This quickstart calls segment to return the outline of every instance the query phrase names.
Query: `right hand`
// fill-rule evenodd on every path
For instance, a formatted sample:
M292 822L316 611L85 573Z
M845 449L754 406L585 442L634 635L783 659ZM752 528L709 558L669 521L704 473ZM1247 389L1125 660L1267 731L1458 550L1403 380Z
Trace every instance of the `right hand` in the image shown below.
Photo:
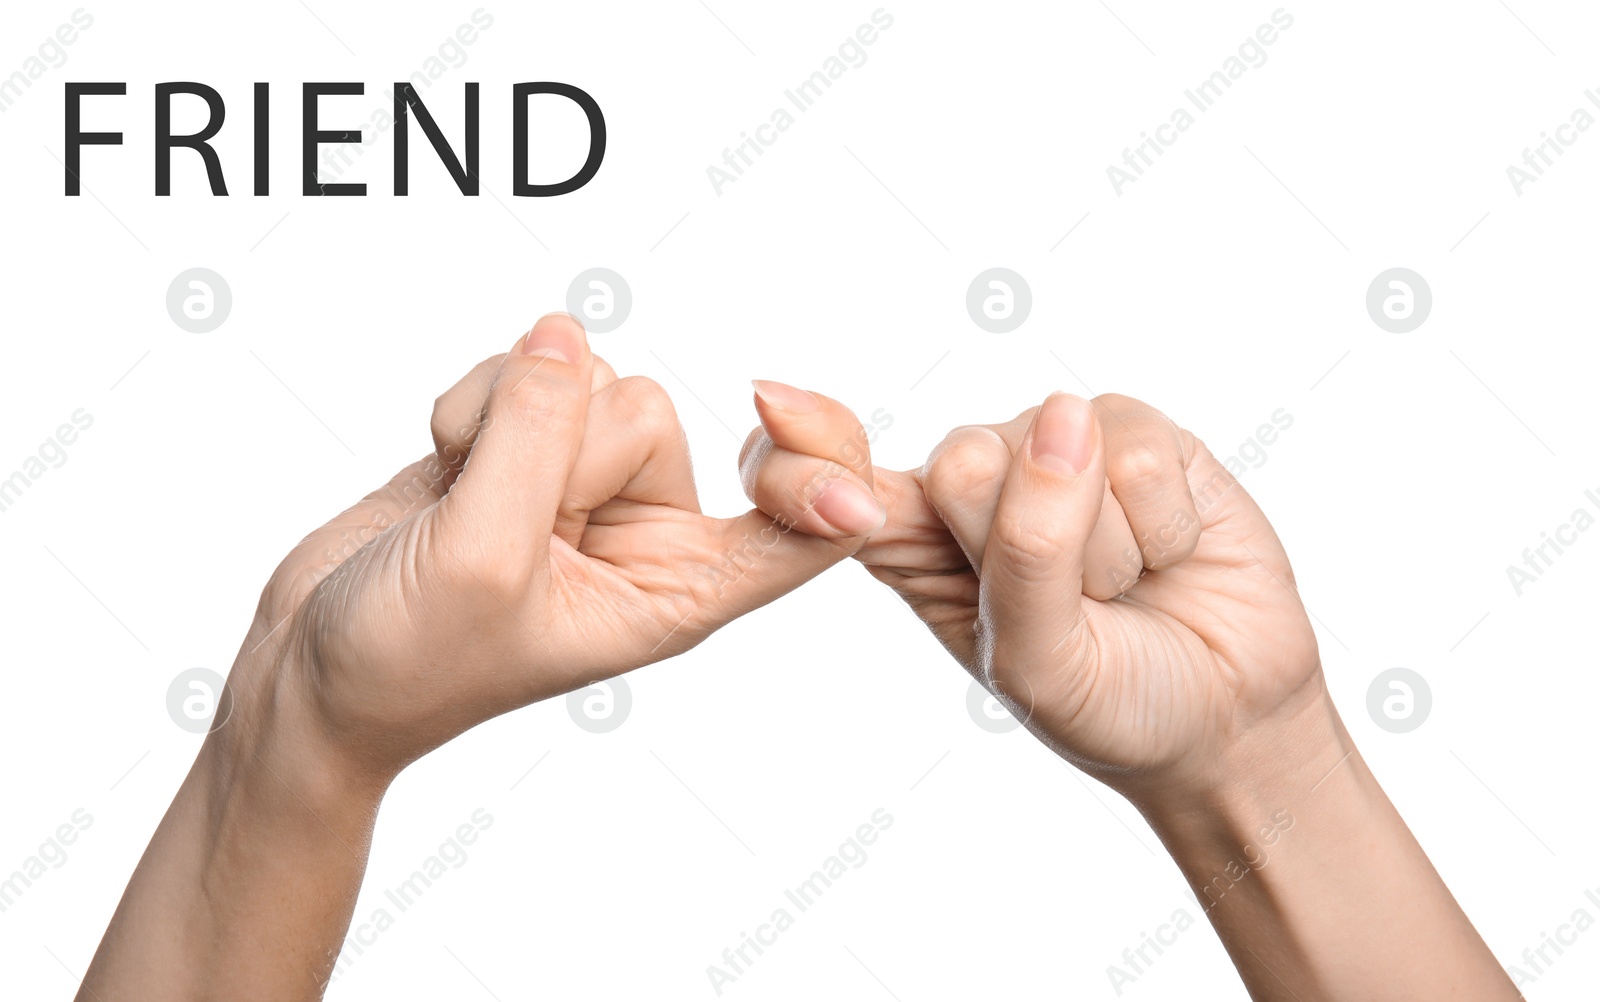
M590 350L583 329L568 315L541 318L510 353L487 360L440 399L433 422L437 454L402 470L392 482L320 528L291 552L269 582L230 684L260 721L291 721L291 747L355 766L351 774L384 783L409 762L490 717L686 651L726 623L780 596L847 556L854 546L782 529L758 509L727 519L701 512L683 431L661 386L640 377L619 379ZM866 519L861 528L876 528L883 516L858 478L843 487L825 476L810 487L811 508Z
M888 507L888 523L859 549L856 557L904 598L964 667L1004 700L1044 743L1127 795L1215 787L1228 781L1217 773L1241 751L1254 759L1284 754L1299 715L1328 710L1315 641L1282 545L1256 504L1200 441L1151 407L1114 394L1087 401L1059 393L1004 425L957 428L916 472L873 471L874 485ZM763 445L828 441L859 428L852 415L798 437L793 416L757 403L763 426L745 447L745 476L753 501L783 518L801 463L782 469L763 463ZM1287 722L1287 728L1254 726L1268 720Z

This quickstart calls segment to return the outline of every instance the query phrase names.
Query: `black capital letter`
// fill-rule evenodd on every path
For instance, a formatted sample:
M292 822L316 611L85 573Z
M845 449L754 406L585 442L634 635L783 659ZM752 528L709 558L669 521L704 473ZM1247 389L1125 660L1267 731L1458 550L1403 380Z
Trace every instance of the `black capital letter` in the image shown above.
M598 105L590 95L575 86L557 82L516 83L513 88L513 195L540 197L561 195L575 191L590 181L598 171L605 152L606 132L603 115ZM527 98L534 94L554 94L571 100L582 108L587 117L591 135L589 152L585 163L573 177L555 184L537 185L528 182L528 125Z
M479 118L478 83L470 82L465 85L465 145L466 165L464 169L410 82L397 82L393 98L393 109L396 126L394 172L394 195L408 196L408 108L413 111L426 137L462 193L471 197L479 194L478 160L479 146Z
M303 194L309 196L331 195L336 196L364 196L367 192L365 183L338 183L318 184L317 148L320 143L361 143L361 130L321 131L317 126L317 102L320 95L359 95L365 92L362 83L304 83L303 88L302 117L302 152Z
M156 196L170 196L170 152L173 147L193 148L202 155L212 195L227 195L218 155L208 142L220 129L225 119L224 101L216 90L207 85L191 82L157 83L155 94L155 154ZM208 120L201 132L188 136L175 137L170 134L171 111L170 99L173 93L193 94L202 97L208 105Z
M66 113L65 118L65 195L76 196L80 194L80 154L82 145L122 145L122 134L118 132L82 133L81 125L80 96L85 95L126 95L126 83L69 83L65 84Z
M263 196L269 195L268 154L270 141L269 120L269 85L264 82L256 82L253 89L254 97L254 195Z

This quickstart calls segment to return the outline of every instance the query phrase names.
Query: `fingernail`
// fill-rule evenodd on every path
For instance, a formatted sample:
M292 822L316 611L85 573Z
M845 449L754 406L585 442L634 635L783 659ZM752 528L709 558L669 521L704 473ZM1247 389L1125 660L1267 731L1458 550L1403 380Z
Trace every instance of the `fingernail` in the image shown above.
M551 313L539 319L524 337L521 352L524 356L542 356L569 363L581 357L584 345L584 332L582 326L567 313Z
M820 400L810 392L779 382L767 380L751 380L757 395L768 405L779 410L795 413L809 413L818 409L821 404Z
M1030 450L1033 461L1043 468L1068 475L1078 475L1089 465L1094 449L1094 417L1091 405L1082 398L1064 393L1056 393L1047 398L1037 417Z
M873 532L882 527L887 519L885 510L875 497L863 487L850 480L837 479L825 484L814 505L816 513L837 530L851 537Z

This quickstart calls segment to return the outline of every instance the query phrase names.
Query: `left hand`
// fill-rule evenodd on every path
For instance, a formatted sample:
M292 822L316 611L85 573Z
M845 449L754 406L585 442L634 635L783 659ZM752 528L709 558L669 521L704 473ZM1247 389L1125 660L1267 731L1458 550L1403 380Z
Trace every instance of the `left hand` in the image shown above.
M571 317L547 315L507 354L481 364L435 405L436 454L402 471L390 484L315 532L286 558L266 588L246 650L262 644L262 654L242 657L231 680L233 689L281 691L306 712L302 733L318 737L336 757L379 779L491 716L684 652L728 622L791 590L854 551L858 537L826 539L791 531L756 509L734 518L707 517L699 507L684 434L663 388L644 377L619 378L590 353L583 330ZM868 481L837 462L810 486L803 502L814 511L831 511L850 495L869 508L861 532L882 522ZM810 461L825 465L833 458L825 451Z
M1124 793L1203 788L1226 779L1206 773L1234 748L1280 729L1255 725L1322 713L1325 693L1316 644L1281 543L1256 504L1197 438L1145 403L1112 394L1088 402L1059 394L1007 424L955 429L917 472L875 471L874 480L889 503L889 521L856 555L876 576L895 588L969 672L1007 701L1042 741ZM746 479L769 485L753 498L781 517L781 481L793 474L761 469L746 458ZM1058 468L1037 460L1043 427L1055 449L1067 443L1076 459ZM784 414L762 414L765 437L791 436Z

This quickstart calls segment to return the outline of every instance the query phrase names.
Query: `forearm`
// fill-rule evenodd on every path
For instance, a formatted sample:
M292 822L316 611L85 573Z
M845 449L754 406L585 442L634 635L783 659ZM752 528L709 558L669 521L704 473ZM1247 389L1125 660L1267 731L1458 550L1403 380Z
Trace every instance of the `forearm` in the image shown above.
M79 1002L157 999L320 999L342 943L364 871L382 784L348 782L320 751L319 737L292 704L278 674L235 670L232 682L237 701L229 720L209 737L135 871L82 985Z
M1516 999L1520 997L1365 764L1324 691L1308 710L1252 736L1216 773L1222 778L1204 793L1139 805L1181 868L1254 998L1280 1000Z

